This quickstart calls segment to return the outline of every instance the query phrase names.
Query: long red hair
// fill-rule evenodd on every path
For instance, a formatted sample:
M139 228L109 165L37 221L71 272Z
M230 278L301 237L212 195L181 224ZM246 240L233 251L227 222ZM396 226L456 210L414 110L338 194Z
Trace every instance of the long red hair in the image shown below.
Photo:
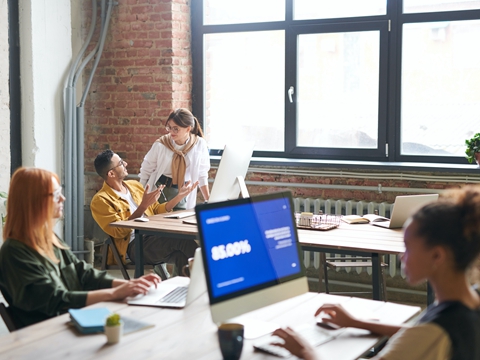
M22 167L17 169L11 178L7 204L7 217L3 232L4 239L11 238L23 243L55 262L58 262L53 250L54 243L57 247L64 248L59 242L54 233L54 216L53 185L52 178L59 179L56 174L46 170L35 168L28 168Z

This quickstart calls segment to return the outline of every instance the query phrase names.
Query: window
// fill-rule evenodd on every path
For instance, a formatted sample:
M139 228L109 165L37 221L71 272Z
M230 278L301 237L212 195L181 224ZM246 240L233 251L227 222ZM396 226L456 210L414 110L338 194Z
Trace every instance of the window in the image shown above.
M194 112L204 123L205 135L211 149L222 149L224 144L233 139L255 140L255 156L310 159L437 162L464 163L464 140L479 132L480 96L480 49L476 44L480 34L480 0L372 0L364 3L353 0L320 1L314 0L245 0L241 1L202 0L192 2L192 37L194 80L193 88Z

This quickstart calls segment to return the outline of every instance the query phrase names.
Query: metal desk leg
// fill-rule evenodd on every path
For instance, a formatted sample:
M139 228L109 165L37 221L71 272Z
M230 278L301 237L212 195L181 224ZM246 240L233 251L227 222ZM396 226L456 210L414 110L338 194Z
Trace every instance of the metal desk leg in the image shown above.
M382 285L380 283L380 272L381 270L380 257L378 253L373 253L371 254L372 258L372 290L373 299L376 300L381 300L380 293L380 289Z
M433 289L428 281L427 282L427 306L432 304L435 300L435 294L433 290Z
M144 272L144 262L143 241L143 235L141 235L139 230L135 230L135 263L135 272L134 277L137 278L143 276Z

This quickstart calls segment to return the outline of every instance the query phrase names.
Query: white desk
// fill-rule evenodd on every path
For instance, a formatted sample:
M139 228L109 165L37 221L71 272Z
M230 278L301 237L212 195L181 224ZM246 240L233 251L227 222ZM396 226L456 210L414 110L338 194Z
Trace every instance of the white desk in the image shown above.
M123 336L119 344L106 345L106 338L103 334L81 335L72 327L68 325L69 318L67 314L43 322L12 333L0 338L0 359L59 359L63 358L76 359L144 359L148 358L165 359L202 359L209 360L222 358L217 339L216 326L212 323L208 303L208 297L206 293L188 307L181 310L134 306L114 302L102 303L93 306L100 307L104 306L121 314L154 323L154 327ZM284 326L293 326L308 322L314 322L313 313L323 303L348 301L364 307L373 312L382 321L397 324L403 323L419 312L420 308L411 306L323 294L308 293L248 314L256 319L274 322ZM380 338L360 330L349 329L335 340L317 347L317 353L325 359L348 360L357 358L377 343ZM255 340L245 340L241 359L279 359L273 356L259 352L254 352L252 344Z

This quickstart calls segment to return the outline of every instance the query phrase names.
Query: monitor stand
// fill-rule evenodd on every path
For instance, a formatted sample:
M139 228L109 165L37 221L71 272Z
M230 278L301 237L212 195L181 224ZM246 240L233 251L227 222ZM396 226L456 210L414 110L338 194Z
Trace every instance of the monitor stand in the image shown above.
M244 198L248 198L250 197L243 177L241 176L236 176L237 182L240 188L241 197Z
M240 317L233 318L228 320L229 323L238 323L244 325L244 339L254 339L271 333L280 327L280 325L275 323L264 321L258 320L248 316L238 316Z

